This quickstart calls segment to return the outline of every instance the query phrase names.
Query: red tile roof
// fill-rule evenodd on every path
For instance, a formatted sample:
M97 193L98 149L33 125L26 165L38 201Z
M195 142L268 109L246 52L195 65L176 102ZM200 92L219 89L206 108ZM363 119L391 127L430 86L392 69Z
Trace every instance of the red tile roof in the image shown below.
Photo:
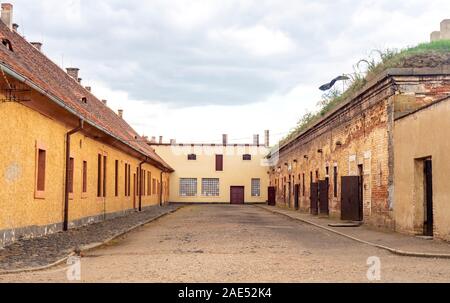
M125 120L121 118L101 101L88 91L79 83L17 33L9 29L4 23L0 21L0 39L6 39L10 41L13 51L12 51L0 43L0 61L14 71L32 82L40 88L46 91L51 95L61 100L72 110L82 117L109 132L122 141L168 170L172 171L172 168L160 157L155 152L138 134ZM87 98L87 104L81 101L83 97Z

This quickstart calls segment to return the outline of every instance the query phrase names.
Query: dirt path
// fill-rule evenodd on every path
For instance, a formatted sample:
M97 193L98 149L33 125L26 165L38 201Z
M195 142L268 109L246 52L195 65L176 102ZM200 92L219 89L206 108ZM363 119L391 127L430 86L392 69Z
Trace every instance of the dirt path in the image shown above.
M207 206L189 206L135 231L124 238L108 246L90 253L81 260L81 274L82 282L367 282L367 258L375 256L381 260L381 278L383 282L450 282L450 260L421 259L395 256L381 250L351 241L327 232L251 206ZM60 267L48 271L6 276L0 277L1 282L38 282L67 281L65 268Z

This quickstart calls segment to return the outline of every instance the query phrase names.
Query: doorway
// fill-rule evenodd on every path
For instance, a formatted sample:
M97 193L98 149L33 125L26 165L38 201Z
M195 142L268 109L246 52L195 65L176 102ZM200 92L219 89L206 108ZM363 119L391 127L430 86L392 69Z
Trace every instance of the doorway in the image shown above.
M232 186L230 192L231 199L231 204L234 205L243 205L245 202L245 187L241 186Z
M360 200L360 177L356 176L341 176L341 219L345 221L363 221L362 210L362 204Z
M294 197L294 204L295 210L299 210L299 204L300 190L300 186L298 183L296 186L295 184Z
M425 220L424 225L424 235L426 236L433 237L434 233L434 227L433 204L433 187L432 164L432 159L428 159L424 161L424 187L425 185L424 192L425 196L424 215Z
M358 171L359 183L358 187L359 193L359 216L360 220L358 221L363 221L364 215L363 216L364 197L364 166L361 164L362 165L358 165Z
M328 178L322 181L319 181L318 189L319 193L319 207L320 215L323 215L328 216L329 214L329 183Z
M271 206L276 206L276 188L274 187L269 187L268 190L268 205Z
M310 195L310 199L311 207L310 205L311 210L311 214L317 216L318 214L318 190L319 184L317 183L311 183Z

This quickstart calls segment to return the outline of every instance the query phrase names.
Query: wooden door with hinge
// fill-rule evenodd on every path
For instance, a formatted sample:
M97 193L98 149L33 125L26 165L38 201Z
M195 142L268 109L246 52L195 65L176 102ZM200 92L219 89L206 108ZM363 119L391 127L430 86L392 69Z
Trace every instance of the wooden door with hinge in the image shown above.
M347 221L363 221L363 207L361 199L361 178L358 176L343 176L341 179L341 219Z
M236 205L241 205L245 203L245 187L241 186L232 186L230 192L231 199L231 204Z

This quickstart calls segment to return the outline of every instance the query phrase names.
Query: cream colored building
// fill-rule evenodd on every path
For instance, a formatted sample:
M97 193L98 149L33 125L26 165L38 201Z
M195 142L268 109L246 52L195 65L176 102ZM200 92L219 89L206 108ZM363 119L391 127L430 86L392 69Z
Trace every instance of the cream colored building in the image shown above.
M254 144L229 144L225 134L222 145L209 144L169 144L155 143L151 144L155 151L169 163L176 171L170 176L169 201L179 203L230 203L234 204L255 203L267 203L268 196L269 177L265 157L268 153L268 132L266 132L266 143L260 146L258 136L255 136Z
M450 141L446 132L450 129L450 97L437 101L405 116L398 118L395 123L394 139L395 161L395 201L394 208L396 227L397 231L411 234L431 236L450 241L450 188L449 184L450 164Z

